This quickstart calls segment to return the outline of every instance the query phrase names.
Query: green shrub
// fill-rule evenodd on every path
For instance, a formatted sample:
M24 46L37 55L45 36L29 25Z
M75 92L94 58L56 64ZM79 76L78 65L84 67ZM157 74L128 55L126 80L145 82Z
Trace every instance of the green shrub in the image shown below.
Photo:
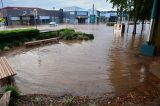
M89 40L89 37L88 36L84 36L83 39L85 40Z
M107 22L107 26L115 26L113 25L117 23L115 22Z
M84 36L82 35L78 35L77 38L77 40L83 40L84 38Z
M74 97L72 96L65 96L64 101L65 105L68 106L72 106L72 104Z
M10 49L10 47L6 46L2 49L5 51L9 51Z
M39 34L39 30L35 29L20 29L18 30L10 30L0 31L0 38L17 38L21 39L26 38L33 38L31 37L35 36Z
M74 36L75 31L70 29L66 29L60 32L60 38L64 40L71 40L75 37Z
M97 106L95 102L94 101L90 101L88 104L88 106Z
M80 32L75 32L75 30L73 29L62 29L57 32L59 35L60 39L67 40L89 40L92 39L90 40L94 39L94 38L93 34L88 34Z
M20 41L16 40L14 42L13 40L13 45L16 46L20 46L22 43Z
M10 91L11 91L11 98L18 98L20 94L19 93L18 89L14 86L10 85L9 85L5 88L5 92Z
M35 29L20 29L18 30L10 30L0 31L0 46L1 44L0 48L4 50L5 49L6 51L6 47L5 46L11 47L10 48L14 46L18 46L22 44L24 42L29 41L34 38L39 34L39 30Z
M94 39L94 35L92 34L86 34L84 35L89 37L89 39L93 40Z
M40 33L36 38L39 40L52 38L54 37L58 37L57 34L57 32L43 32L45 33Z

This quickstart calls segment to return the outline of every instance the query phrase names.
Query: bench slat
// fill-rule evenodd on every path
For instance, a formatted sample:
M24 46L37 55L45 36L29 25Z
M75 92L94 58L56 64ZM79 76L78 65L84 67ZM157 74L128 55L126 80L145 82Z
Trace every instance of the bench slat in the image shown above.
M6 57L0 57L0 79L1 79L11 76L16 75L15 71L13 69L7 60Z
M29 42L25 42L24 45L29 46L39 45L39 44L53 42L59 42L59 38L57 37L58 38L53 38L41 40L33 41Z

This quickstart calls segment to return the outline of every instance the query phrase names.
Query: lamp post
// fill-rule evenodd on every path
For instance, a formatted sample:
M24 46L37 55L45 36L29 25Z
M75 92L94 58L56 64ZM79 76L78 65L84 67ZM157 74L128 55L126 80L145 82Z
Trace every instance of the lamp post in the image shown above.
M55 7L53 7L53 20L55 23L55 11L54 13Z
M37 29L37 9L34 9L33 12L34 12L34 16L36 29Z

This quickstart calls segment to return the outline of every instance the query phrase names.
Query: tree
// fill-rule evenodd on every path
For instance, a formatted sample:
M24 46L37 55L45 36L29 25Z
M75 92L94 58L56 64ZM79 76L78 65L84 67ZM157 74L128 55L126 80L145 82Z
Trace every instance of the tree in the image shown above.
M0 22L5 22L5 19L4 18L0 18Z
M116 6L117 10L117 15L120 16L120 24L122 20L123 11L126 11L127 7L127 0L105 0L108 1L106 2L111 1L109 2L113 4L113 8L115 8Z
M127 11L127 12L132 19L133 17L134 23L133 32L132 32L135 36L137 27L137 21L140 20L142 21L142 32L143 30L143 25L145 20L149 20L151 15L152 3L154 1L150 0L110 0L111 1L109 2L113 4L113 8L116 7L118 8L116 9L121 11L122 14L123 11ZM108 0L106 0L106 1L110 1Z

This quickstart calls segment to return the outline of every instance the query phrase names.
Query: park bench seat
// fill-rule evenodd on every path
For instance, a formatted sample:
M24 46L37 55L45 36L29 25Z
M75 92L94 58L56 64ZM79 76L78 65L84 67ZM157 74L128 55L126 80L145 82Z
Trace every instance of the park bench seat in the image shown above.
M41 40L33 41L29 42L25 42L24 45L27 46L33 46L42 44L47 43L55 42L58 43L59 42L59 38L57 37L58 38L53 38Z
M0 79L6 78L17 74L15 72L7 60L6 57L0 57Z

